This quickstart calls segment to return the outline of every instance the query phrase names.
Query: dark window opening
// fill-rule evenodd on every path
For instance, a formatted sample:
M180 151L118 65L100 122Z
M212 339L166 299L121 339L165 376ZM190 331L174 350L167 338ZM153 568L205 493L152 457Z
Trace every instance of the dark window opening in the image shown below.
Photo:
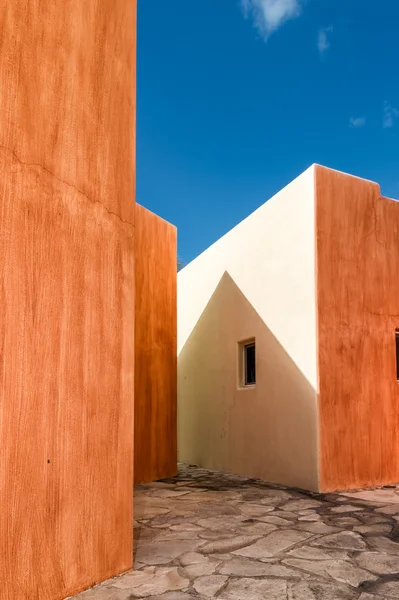
M395 333L396 341L396 369L397 379L399 382L399 331L397 328Z
M244 345L244 386L254 385L256 382L256 371L255 348L255 343L252 343ZM398 344L398 334L397 336L397 346Z

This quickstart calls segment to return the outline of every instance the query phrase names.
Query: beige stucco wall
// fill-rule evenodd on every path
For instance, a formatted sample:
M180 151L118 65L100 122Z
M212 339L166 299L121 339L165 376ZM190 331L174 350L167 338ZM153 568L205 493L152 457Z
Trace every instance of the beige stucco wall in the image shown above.
M312 167L182 270L178 276L178 459L208 467L314 490L318 489L317 430L317 397L315 276L314 167ZM253 389L240 389L238 383L238 343L252 337L256 338L257 382Z

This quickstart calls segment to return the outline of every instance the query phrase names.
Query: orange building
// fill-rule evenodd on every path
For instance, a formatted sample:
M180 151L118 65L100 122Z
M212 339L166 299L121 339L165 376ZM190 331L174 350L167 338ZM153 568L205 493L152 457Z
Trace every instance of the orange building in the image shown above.
M59 600L132 567L133 543L133 462L141 478L173 474L176 469L175 446L168 446L168 458L160 458L157 422L163 434L172 434L175 405L175 312L176 230L135 204L135 158L136 0L14 0L0 3L1 50L0 55L0 256L1 260L0 383L0 587L2 600ZM145 444L139 427L147 427L151 418L150 451ZM169 411L167 423L157 410L160 404ZM162 322L157 324L155 307L163 306ZM133 413L135 396L142 416ZM139 448L133 446L134 420Z
M146 482L174 476L177 472L177 312L176 307L177 249L176 228L156 215L136 204L135 257L136 266L135 279L135 417L134 474L135 483Z

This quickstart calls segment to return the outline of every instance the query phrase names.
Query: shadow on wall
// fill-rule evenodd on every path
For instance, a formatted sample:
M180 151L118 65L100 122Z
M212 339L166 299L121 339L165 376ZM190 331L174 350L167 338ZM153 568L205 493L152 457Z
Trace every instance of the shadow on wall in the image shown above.
M272 482L314 490L318 489L317 422L317 399L316 392L269 329L231 277L225 272L178 358L178 448L179 460L210 468L263 479ZM256 387L240 389L238 377L239 361L238 343L253 337L256 341L256 360L257 376Z

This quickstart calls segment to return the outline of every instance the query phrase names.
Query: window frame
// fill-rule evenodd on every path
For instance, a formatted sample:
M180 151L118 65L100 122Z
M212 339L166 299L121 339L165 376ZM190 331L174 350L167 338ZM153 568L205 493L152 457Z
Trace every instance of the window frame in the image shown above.
M256 387L257 377L257 370L256 347L256 341L254 337L239 342L238 347L238 388L242 390L248 389L252 389ZM248 381L247 354L247 348L254 347L255 379L253 383Z

